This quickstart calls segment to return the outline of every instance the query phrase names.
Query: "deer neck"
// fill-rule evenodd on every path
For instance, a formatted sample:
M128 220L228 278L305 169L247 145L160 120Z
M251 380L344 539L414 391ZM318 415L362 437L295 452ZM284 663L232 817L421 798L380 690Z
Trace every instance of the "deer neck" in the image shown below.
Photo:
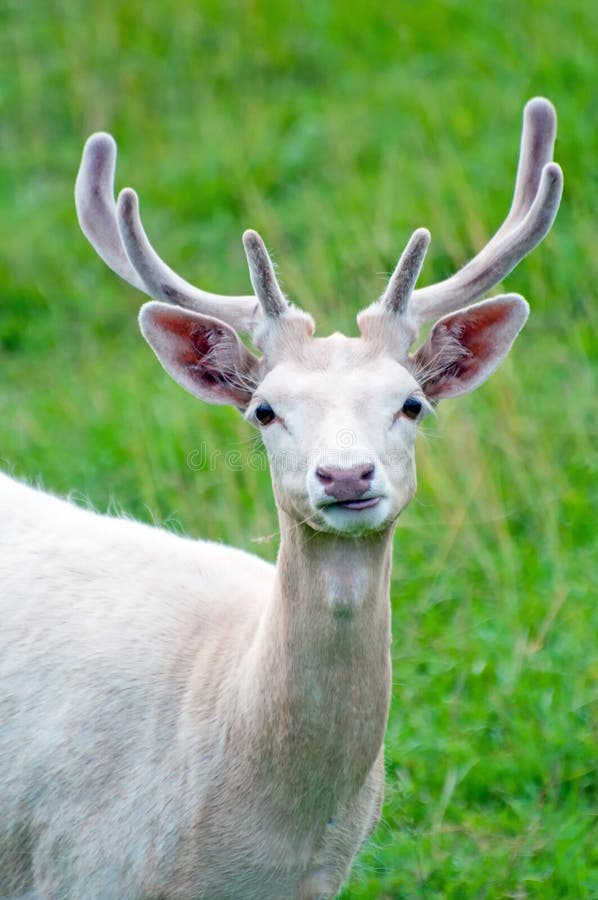
M390 620L389 585L393 529L357 540L316 532L305 526L297 526L281 513L281 542L274 593L262 617L252 652L254 672L249 676L260 690L251 693L260 707L254 711L262 721L260 757L288 798L302 797L305 805L322 814L333 814L335 806L344 795L347 799L359 790L380 752L387 718L390 689ZM331 786L328 812L321 786Z
M392 545L392 529L364 537L352 538L315 531L305 525L296 525L281 511L281 543L277 565L277 576L273 608L274 624L285 641L285 647L292 648L306 664L312 660L326 668L325 663L341 663L349 655L352 660L367 660L370 665L380 652L387 654L388 644L381 646L378 639L389 638L389 586Z

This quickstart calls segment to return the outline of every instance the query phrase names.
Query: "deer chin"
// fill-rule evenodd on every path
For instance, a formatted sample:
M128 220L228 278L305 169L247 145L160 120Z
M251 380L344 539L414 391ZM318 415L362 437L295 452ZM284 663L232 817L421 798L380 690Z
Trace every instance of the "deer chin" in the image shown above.
M394 518L390 500L385 495L379 495L374 497L337 502L320 505L315 515L310 521L310 525L317 530L335 533L340 535L359 536L382 530L392 522Z

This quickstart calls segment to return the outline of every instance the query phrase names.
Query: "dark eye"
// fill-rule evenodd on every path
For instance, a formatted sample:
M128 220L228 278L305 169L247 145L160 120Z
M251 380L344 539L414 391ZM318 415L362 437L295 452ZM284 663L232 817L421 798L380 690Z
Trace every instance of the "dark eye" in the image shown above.
M260 403L255 411L255 416L259 423L264 426L270 424L276 418L276 414L270 405L266 403Z
M413 420L418 417L422 409L422 403L414 397L408 397L404 403L401 412L408 418Z

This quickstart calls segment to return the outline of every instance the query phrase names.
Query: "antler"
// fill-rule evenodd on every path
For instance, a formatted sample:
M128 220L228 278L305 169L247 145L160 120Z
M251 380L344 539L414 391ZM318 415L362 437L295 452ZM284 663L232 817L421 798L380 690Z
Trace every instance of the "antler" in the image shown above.
M359 324L365 335L377 330L372 319L391 313L398 317L405 333L404 343L411 344L417 333L418 326L474 302L502 280L547 234L556 216L562 193L562 173L560 167L551 160L556 132L556 115L552 104L544 98L534 98L525 107L519 163L513 200L508 216L483 250L454 275L434 285L414 290L408 298L396 303L393 299L392 284L398 280L397 272L403 268L404 253L382 299L360 313Z
M204 291L188 283L167 266L152 247L141 224L137 195L130 187L122 191L116 205L114 199L114 180L116 157L116 144L108 133L96 133L89 138L85 145L75 187L75 200L80 226L93 247L110 268L126 281L155 299L160 300L218 318L236 329L253 333L261 321L261 307L254 296L223 296Z
M414 290L429 241L429 233L423 228L415 232L402 256L382 298L361 313L358 322L364 337L381 337L390 324L397 349L407 350L415 338L419 325L473 303L499 282L544 238L554 221L562 193L562 172L552 158L556 127L556 116L553 106L544 98L535 98L526 105L518 170L513 201L507 218L485 248L456 274L434 285ZM167 266L152 247L141 224L137 194L131 189L124 189L115 204L113 190L117 146L109 134L97 133L89 138L85 146L75 188L75 201L81 228L102 259L122 278L154 298L217 318L266 342L271 342L267 336L286 331L291 320L302 323L298 333L304 334L313 332L313 319L288 304L277 284L273 268L261 239L254 231L246 233L245 244L253 285L258 297L217 295L192 286Z
M274 267L259 233L248 229L243 236L243 242L249 269L251 281L262 311L262 318L260 324L256 326L253 335L254 344L263 350L268 363L272 363L280 351L294 343L298 345L313 334L315 327L313 318L307 313L290 304L282 292L277 280Z
M263 242L258 233L252 230L246 230L243 236L243 242L249 269L252 285L264 312L265 316L271 319L276 319L289 310L289 305L281 290L277 280L273 265Z

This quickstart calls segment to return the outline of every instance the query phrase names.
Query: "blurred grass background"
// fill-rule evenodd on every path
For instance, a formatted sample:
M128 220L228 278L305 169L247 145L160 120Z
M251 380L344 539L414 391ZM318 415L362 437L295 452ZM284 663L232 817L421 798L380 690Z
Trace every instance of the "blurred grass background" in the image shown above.
M78 230L71 197L83 141L94 129L110 130L119 142L118 188L130 183L139 190L146 229L162 255L184 276L210 290L235 293L250 290L239 236L249 225L261 231L279 263L283 285L293 299L317 315L320 333L340 329L355 334L354 315L380 292L412 228L426 224L434 238L421 282L441 279L467 260L498 226L510 202L524 101L537 94L549 96L560 114L556 159L565 167L564 201L552 234L506 281L505 289L521 291L532 304L532 318L501 371L473 396L443 405L418 442L419 493L397 530L393 587L394 693L387 741L388 785L383 821L356 865L344 898L598 898L598 615L596 362L598 355L596 212L598 22L593 2L394 3L179 0L174 4L3 0L0 6L0 274L0 461L5 469L87 502L275 557L276 517L266 470L228 465L223 453L251 451L254 435L233 411L199 404L167 378L139 336L135 320L141 297L104 267ZM223 454L207 466L193 466L198 452Z

